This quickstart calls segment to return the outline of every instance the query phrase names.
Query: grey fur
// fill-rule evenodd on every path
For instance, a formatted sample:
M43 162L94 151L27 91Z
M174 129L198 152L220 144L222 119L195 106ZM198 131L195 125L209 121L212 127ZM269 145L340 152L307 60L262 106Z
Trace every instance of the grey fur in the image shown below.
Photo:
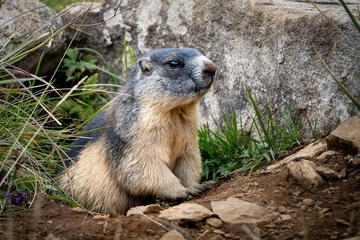
M199 150L197 145L198 103L203 95L207 92L214 79L215 65L196 50L192 48L155 50L145 54L140 58L128 76L127 82L110 105L85 126L84 130L94 130L76 141L69 154L73 159L73 165L69 164L69 170L75 172L70 174L64 174L60 184L68 191L73 191L73 197L86 207L96 211L107 212L112 209L124 213L129 208L139 204L143 204L150 198L158 198L170 200L186 199L190 195L196 196L210 187L211 183L197 184L202 170ZM94 179L101 179L101 182L109 182L109 186L100 184ZM122 200L113 199L113 194L118 194ZM93 171L97 166L102 173Z

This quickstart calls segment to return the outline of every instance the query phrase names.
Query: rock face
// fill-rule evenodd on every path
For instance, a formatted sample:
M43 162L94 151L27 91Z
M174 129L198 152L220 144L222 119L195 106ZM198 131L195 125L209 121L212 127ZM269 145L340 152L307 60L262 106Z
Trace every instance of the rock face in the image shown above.
M106 58L108 65L99 60L98 65L122 76L123 69L119 64L123 57L123 46L124 40L132 47L135 58L144 52L154 48L173 47L195 47L218 65L217 79L210 93L205 96L202 106L203 114L203 122L209 122L212 127L223 111L228 114L231 105L241 119L246 130L251 124L254 111L244 88L248 87L262 112L266 115L266 105L271 110L277 123L283 118L280 112L290 109L299 114L305 132L310 133L307 119L313 122L317 119L318 131L324 131L357 112L355 108L339 88L319 60L315 53L315 49L339 79L347 86L357 99L360 99L360 86L358 82L360 75L360 58L341 35L308 1L264 0L251 0L219 1L213 0L145 1L130 0L124 1L111 0L98 5L89 3L75 7L62 17L65 24L82 12L90 10L84 20L78 21L76 26L81 30L77 33L72 46L93 48ZM50 22L55 13L35 0L28 1L24 4L18 0L4 2L0 11L0 24L4 24L11 17L30 9L39 8L16 19L13 26L6 23L2 36L9 37L8 30L19 24L26 28L28 23L32 27L36 28L45 22L49 23L52 30L61 25L60 17ZM342 29L352 42L359 46L360 38L341 5L335 0L317 1L318 6ZM356 14L359 0L348 0L348 6ZM68 44L76 32L69 28L66 34ZM64 40L55 40L52 44L63 44ZM36 57L34 61L27 59L26 63L38 62ZM103 81L109 81L107 76L102 75ZM51 58L60 54L47 55Z
M290 108L301 115L301 120L305 128L309 132L307 118L314 122L317 117L319 130L325 130L356 113L355 109L325 69L315 54L316 49L340 80L344 82L358 99L360 98L359 77L360 58L348 45L342 36L308 1L262 0L211 1L195 0L185 0L165 2L160 0L148 1L140 1L131 0L118 2L113 0L106 4L98 11L97 19L109 20L101 25L102 29L81 44L93 42L104 43L94 46L101 52L108 52L111 57L111 63L115 62L114 54L120 51L126 29L126 39L133 48L136 56L150 49L168 47L183 47L188 46L197 48L218 65L217 79L211 93L207 94L203 102L203 122L218 118L222 111L229 111L229 105L233 106L245 126L249 126L254 112L243 87L249 87L260 109L264 112L266 104L275 114L275 118L281 119L280 110L286 111ZM335 1L318 1L319 8L326 12L354 43L359 44L360 39L342 7ZM347 0L350 9L356 12L358 0ZM114 18L114 9L119 11Z
M43 38L48 37L63 25L63 21L55 12L45 5L37 0L22 1L20 0L12 0L10 1L3 1L0 5L0 25L1 29L0 40L0 59L3 61L9 60L6 55L27 41L32 38ZM50 69L52 72L58 64L65 46L65 41L61 34L54 38L50 45L30 54L25 58L16 63L17 66L33 74L36 66L43 51L47 53L44 58L40 69L39 76L45 73Z

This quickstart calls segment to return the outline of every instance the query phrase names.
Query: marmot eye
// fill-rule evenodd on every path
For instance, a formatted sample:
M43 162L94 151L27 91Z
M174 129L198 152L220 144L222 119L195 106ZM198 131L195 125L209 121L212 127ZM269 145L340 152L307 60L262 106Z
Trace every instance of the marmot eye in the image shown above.
M182 64L178 61L174 60L172 60L168 62L167 65L172 68L177 68L182 66Z

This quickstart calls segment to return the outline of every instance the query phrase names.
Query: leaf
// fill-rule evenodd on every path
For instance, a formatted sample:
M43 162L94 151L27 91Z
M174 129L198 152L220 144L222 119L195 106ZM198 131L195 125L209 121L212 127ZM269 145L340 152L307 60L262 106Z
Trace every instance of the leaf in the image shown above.
M66 54L71 60L76 62L78 57L79 52L80 51L76 48L72 49L69 49Z
M96 69L95 64L97 61L96 59L89 55L88 55L84 57L83 58L81 61L82 62L87 63L86 66L86 68L91 69L95 69L95 67Z

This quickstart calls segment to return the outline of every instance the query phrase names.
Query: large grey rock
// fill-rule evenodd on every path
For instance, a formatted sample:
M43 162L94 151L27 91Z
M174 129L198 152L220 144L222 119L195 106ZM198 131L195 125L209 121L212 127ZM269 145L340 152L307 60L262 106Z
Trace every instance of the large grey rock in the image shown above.
M229 105L233 106L246 128L250 126L254 112L244 88L249 87L261 111L266 112L266 104L275 115L274 118L279 122L282 118L280 110L287 111L289 107L299 114L305 130L309 133L307 118L314 122L317 118L319 130L325 130L357 112L355 108L341 91L320 62L314 50L318 52L334 72L349 88L356 98L360 100L359 70L360 58L347 43L344 38L308 1L264 0L207 1L199 0L187 0L171 1L151 0L140 1L135 0L119 1L111 0L96 12L96 18L88 18L92 21L109 20L102 24L95 26L93 35L89 26L85 29L87 33L77 37L87 39L74 43L94 46L100 52L109 54L110 63L114 65L120 57L115 55L120 52L125 32L128 43L133 47L135 56L154 48L188 46L197 48L218 65L217 78L211 93L206 95L202 105L203 115L203 122L215 123L222 111L229 111ZM324 10L355 44L360 45L360 38L341 5L336 0L318 1L319 7ZM349 8L356 14L359 0L348 0ZM120 75L121 69L113 67ZM114 15L114 8L119 13ZM90 31L91 37L86 37Z
M2 1L0 9L0 59L5 57L9 53L22 44L26 43L29 39L34 38L44 39L50 36L63 25L62 19L52 10L44 4L37 0L29 0L25 1L21 0L13 0L9 1ZM33 74L42 52L46 53L40 69L39 75L53 71L58 64L65 46L65 41L59 33L51 42L48 46L42 48L29 54L23 59L15 63L15 65ZM10 58L7 58L2 60L5 61ZM10 55L12 58L14 55Z

